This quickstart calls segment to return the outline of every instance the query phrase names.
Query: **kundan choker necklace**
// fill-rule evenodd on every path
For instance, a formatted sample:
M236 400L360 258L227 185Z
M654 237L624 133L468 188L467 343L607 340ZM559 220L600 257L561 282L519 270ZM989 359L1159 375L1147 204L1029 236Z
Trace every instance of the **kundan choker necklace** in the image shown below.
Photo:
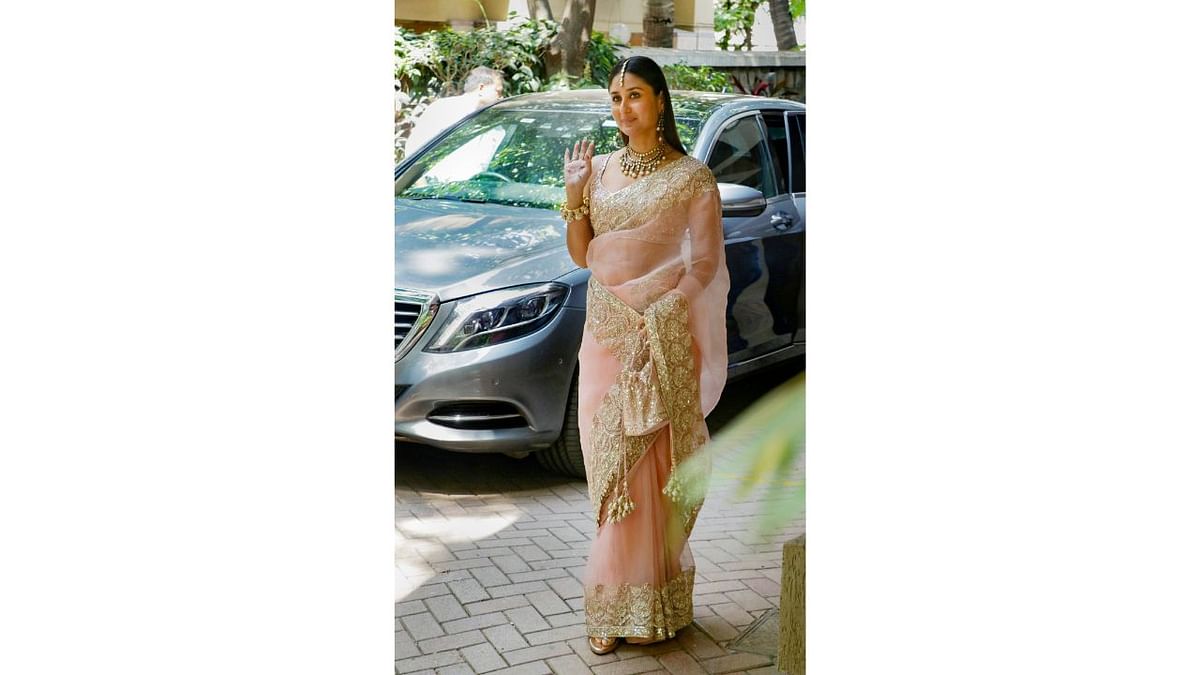
M653 173L666 156L666 144L660 141L655 147L644 153L638 153L630 146L625 146L625 152L620 159L620 170L626 177L637 178Z

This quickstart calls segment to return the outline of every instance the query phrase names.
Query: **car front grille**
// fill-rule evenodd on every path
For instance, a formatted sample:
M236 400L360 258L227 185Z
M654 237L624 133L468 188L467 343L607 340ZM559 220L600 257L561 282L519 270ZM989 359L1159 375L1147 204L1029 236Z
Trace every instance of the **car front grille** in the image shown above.
M395 347L398 348L411 331L422 311L422 305L418 303L397 301L395 303Z
M394 338L395 360L398 361L410 350L432 321L439 307L437 295L415 291L395 289L394 306Z

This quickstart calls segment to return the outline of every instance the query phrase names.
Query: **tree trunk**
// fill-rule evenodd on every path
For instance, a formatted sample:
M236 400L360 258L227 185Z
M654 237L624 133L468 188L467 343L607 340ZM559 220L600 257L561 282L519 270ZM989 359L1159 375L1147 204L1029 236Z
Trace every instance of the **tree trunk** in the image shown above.
M674 0L646 0L643 23L643 41L645 46L672 48L674 32Z
M789 0L768 0L769 9L772 22L778 50L790 50L798 45L789 5Z
M528 0L528 9L530 18L537 19L544 19L553 21L552 11L550 7L549 0Z
M564 73L573 78L582 77L587 58L587 50L593 25L596 0L568 0L560 24L560 28L547 53L547 71L551 74Z

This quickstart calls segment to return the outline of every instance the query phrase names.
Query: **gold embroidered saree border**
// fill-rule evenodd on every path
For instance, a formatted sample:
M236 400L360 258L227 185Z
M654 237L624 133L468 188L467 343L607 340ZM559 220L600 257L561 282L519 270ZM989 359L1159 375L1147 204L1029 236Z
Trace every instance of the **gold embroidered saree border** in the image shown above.
M694 585L694 568L683 571L660 588L651 584L637 585L626 584L585 586L584 606L587 634L596 637L632 637L658 639L667 639L675 636L676 632L691 622L693 618L692 596Z
M684 537L689 537L703 501L708 475L708 471L698 471L693 466L686 480L679 466L693 455L705 442L704 419L700 404L699 380L693 355L686 296L680 293L668 293L646 312L647 333L656 336L650 342L651 358L659 375L660 385L666 392L667 405L672 431L672 461L670 478L664 492L679 505L685 516Z
M632 467L650 446L655 434L627 437L621 427L621 408L611 391L605 394L594 418L592 430L592 475L588 481L589 493L597 525L601 524L604 504L617 488L617 481L621 467Z
M703 415L700 409L699 383L693 356L686 295L670 291L652 304L642 316L592 278L588 287L588 325L597 343L609 350L622 364L622 373L602 398L592 422L592 475L589 484L589 494L597 524L604 522L603 506L621 487L620 480L650 446L663 418L671 424L671 473L665 493L682 507L685 517L685 536L689 535L703 500L704 486L694 481L685 484L676 468L704 442ZM703 483L705 474L696 474Z

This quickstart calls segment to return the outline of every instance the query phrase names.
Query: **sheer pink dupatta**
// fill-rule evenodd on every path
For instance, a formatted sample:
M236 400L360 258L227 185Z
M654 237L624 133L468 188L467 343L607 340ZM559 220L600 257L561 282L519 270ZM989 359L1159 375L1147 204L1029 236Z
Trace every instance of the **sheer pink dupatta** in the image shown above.
M692 620L691 599L694 569L687 541L701 503L680 503L665 493L675 465L709 438L703 419L714 407L725 384L727 364L725 307L730 282L725 262L719 193L706 165L686 156L613 194L593 184L592 221L596 234L589 247L587 260L596 287L589 294L588 321L580 351L579 414L581 437L598 528L584 575L585 605L589 635L667 638ZM628 512L610 509L613 499L630 502Z

